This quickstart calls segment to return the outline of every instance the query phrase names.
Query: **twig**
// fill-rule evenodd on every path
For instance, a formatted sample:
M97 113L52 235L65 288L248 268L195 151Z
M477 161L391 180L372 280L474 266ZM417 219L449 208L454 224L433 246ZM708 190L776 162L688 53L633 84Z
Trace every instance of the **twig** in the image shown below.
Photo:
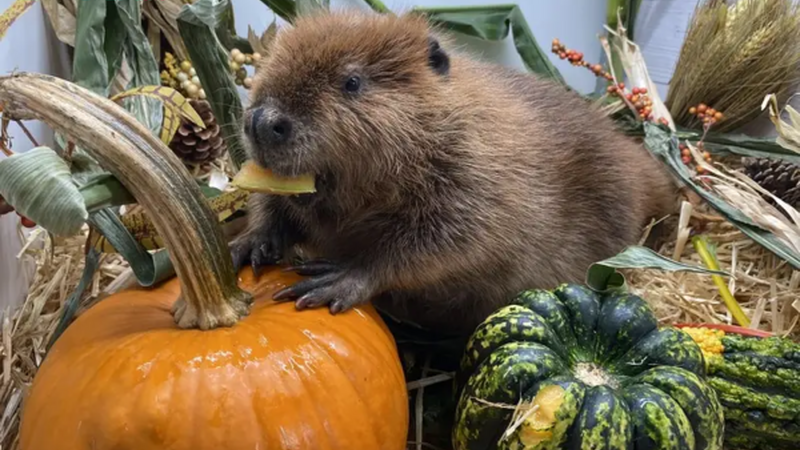
M8 135L7 130L10 120L4 114L0 123L0 150L4 154L9 157L13 155L13 153L8 146Z
M24 133L35 147L39 147L39 144L21 120L14 120L15 123L21 128Z
M454 374L451 372L441 374L413 381L407 383L407 390L411 391L429 386L453 379Z
M424 395L424 386L420 386L418 390L415 405L415 430L416 450L422 450L423 432L423 417L424 407L423 403ZM429 354L423 367L421 376L425 379L430 366L431 358Z

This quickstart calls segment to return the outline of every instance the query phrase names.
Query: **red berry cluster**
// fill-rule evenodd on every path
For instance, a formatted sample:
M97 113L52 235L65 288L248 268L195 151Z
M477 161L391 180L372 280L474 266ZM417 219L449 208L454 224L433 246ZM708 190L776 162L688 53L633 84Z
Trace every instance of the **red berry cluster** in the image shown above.
M583 59L584 55L580 52L571 49L567 49L558 39L553 39L551 51L556 54L563 60L569 60L572 65L585 67L595 74L596 76L604 78L612 83L607 89L608 94L614 96L624 96L630 104L634 106L641 120L653 120L652 107L652 101L647 94L647 88L635 88L630 92L626 92L624 83L613 84L613 75L605 70L601 64L591 64ZM668 121L662 117L659 122L668 126Z
M602 77L610 81L614 80L612 74L604 70L602 65L598 64L591 64L583 59L584 56L582 52L566 48L558 39L553 39L551 51L559 56L560 59L565 60L569 60L573 66L578 66L585 67L599 77Z
M651 98L649 97L647 88L641 87L643 88L634 87L632 91L624 94L626 99L635 107L641 120L653 120L652 107L653 103ZM620 95L622 91L618 88L614 86L610 86L608 89L609 95Z
M690 167L693 160L690 149L684 144L679 144L679 148L681 151L681 156L682 162ZM701 141L697 143L698 149L702 150L702 155L704 160L709 163L711 162L711 156L709 152L704 150L703 142ZM698 174L702 174L705 173L705 169L701 166L697 165L695 169Z
M0 196L0 216L16 210L4 200L2 196ZM36 226L36 223L28 218L22 215L17 211L17 215L21 218L21 223L24 227L28 228L32 228Z
M689 108L689 113L697 117L704 125L709 127L714 125L723 120L725 115L721 112L701 102L700 104Z

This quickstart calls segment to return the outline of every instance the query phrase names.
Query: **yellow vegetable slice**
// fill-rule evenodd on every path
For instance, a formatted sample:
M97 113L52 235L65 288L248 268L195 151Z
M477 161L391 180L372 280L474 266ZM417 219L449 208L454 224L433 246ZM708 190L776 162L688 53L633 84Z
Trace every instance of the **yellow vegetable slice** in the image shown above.
M246 191L283 195L291 195L311 193L316 192L315 185L315 177L311 174L307 174L296 177L284 177L276 175L270 170L257 165L251 161L247 161L235 176L231 184Z

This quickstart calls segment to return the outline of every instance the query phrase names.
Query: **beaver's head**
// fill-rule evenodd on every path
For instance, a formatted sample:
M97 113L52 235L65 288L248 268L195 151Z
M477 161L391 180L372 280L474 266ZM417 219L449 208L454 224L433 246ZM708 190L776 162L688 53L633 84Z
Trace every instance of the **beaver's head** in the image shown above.
M244 115L244 131L250 142L253 159L282 176L293 176L308 173L366 181L396 173L415 161L431 132L431 121L442 113L440 104L447 98L444 92L450 68L450 59L434 36L425 19L416 15L401 16L351 13L327 13L298 19L293 26L280 31L259 66L251 93L251 103Z

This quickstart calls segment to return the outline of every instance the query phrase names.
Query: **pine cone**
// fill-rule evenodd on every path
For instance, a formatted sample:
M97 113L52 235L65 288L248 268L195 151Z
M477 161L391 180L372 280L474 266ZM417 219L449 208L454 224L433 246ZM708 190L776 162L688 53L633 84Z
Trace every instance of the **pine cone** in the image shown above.
M779 159L757 158L749 158L745 162L744 168L747 175L755 181L763 188L793 207L800 208L800 166ZM771 199L767 199L770 203L775 204Z
M169 146L184 162L191 164L200 164L212 161L222 156L227 148L220 132L220 127L216 120L208 101L191 99L190 103L197 112L207 127L202 129L184 118Z

